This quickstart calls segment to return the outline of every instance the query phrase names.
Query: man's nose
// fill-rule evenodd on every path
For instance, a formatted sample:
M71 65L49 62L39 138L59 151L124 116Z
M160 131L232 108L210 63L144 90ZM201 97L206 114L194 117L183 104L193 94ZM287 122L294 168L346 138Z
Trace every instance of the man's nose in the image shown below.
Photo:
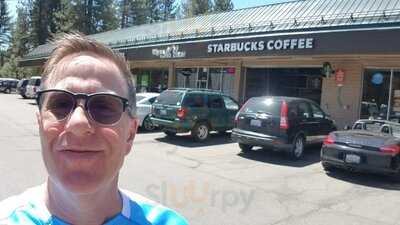
M79 105L71 112L71 114L66 123L66 125L65 130L74 134L77 136L84 136L88 134L93 133L93 127L90 120L89 119L87 114L85 111L83 106Z

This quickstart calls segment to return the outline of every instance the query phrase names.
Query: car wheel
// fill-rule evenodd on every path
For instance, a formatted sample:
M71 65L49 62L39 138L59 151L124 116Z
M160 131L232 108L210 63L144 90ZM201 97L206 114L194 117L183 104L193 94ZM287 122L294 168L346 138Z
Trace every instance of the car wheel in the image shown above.
M202 142L208 139L209 135L210 129L208 124L204 122L198 122L200 123L196 123L196 124L193 128L191 132L191 136L193 137L195 141Z
M168 131L167 130L163 132L169 137L173 137L176 136L176 132Z
M143 119L143 123L142 126L145 131L152 131L156 128L155 127L151 120L149 116L146 116L144 120Z
M241 150L241 151L245 153L246 152L247 152L251 151L253 146L245 144L239 143L239 147Z
M325 162L321 162L322 168L323 166L324 171L328 172L332 172L334 169L335 168L331 165Z
M294 137L293 144L291 154L292 158L298 160L296 159L300 159L303 156L305 143L305 138L301 135L297 135L295 139Z
M10 94L11 93L11 89L7 89L6 88L5 93Z

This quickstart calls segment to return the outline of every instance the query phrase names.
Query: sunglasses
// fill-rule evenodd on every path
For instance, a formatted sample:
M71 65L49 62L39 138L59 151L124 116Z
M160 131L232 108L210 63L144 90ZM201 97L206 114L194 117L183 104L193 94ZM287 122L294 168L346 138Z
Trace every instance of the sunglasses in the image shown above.
M49 114L58 121L61 121L69 117L77 106L77 99L85 99L84 109L91 120L103 125L112 125L118 122L122 116L123 113L129 105L127 99L120 96L108 93L97 93L91 94L75 93L64 90L54 89L47 89L49 90L38 91L36 100L40 111Z

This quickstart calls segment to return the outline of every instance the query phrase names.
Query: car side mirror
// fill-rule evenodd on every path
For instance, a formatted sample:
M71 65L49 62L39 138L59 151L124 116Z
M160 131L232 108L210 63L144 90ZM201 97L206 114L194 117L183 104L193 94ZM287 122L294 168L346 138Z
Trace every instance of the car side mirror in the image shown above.
M352 128L348 125L345 125L344 128L344 130L350 130Z

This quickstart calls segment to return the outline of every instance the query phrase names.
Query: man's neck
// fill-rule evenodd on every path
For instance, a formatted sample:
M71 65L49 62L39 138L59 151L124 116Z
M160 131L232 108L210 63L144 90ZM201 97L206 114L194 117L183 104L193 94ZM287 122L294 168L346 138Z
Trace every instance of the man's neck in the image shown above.
M50 213L60 219L71 224L82 224L99 225L103 224L106 220L111 218L121 212L122 208L122 200L116 184L104 190L100 190L89 194L77 194L69 192L58 185L55 184L48 179L45 200L46 205Z

